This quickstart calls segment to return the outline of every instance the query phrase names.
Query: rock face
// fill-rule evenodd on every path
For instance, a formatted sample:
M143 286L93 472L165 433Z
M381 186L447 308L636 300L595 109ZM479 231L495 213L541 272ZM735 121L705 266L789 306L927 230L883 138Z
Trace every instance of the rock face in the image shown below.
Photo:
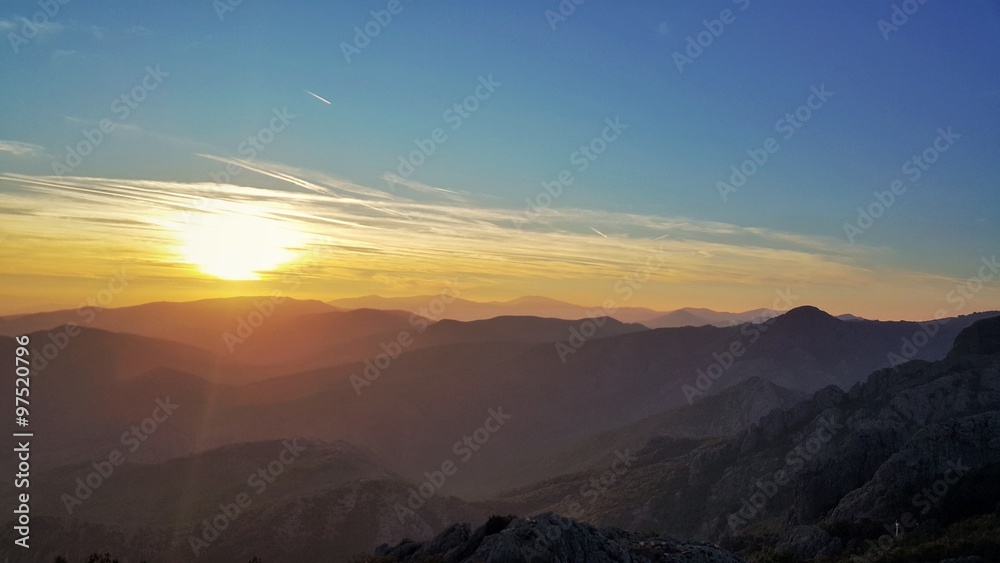
M978 321L959 335L949 357L936 363L916 361L876 372L847 391L831 386L790 407L772 411L747 429L730 435L683 442L666 438L654 439L636 453L627 470L598 495L592 490L590 474L568 475L521 494L514 510L525 513L548 510L569 514L575 501L583 510L577 516L600 525L664 532L677 536L716 542L747 557L763 548L777 549L799 560L828 557L835 561L848 559L862 550L857 526L871 526L881 534L908 512L912 517L908 525L917 526L936 520L940 526L994 512L1000 501L1000 487L992 486L1000 472L1000 317Z
M577 563L605 563L681 562L698 563L739 563L743 560L713 545L693 542L680 542L666 536L650 537L613 528L600 529L562 516L548 513L529 519L492 517L485 525L472 532L468 524L454 525L429 542L404 542L394 547L384 545L376 550L376 555L400 562L416 562L438 557L447 563L543 563L554 562Z
M1000 353L1000 319L994 318L975 323L967 329L962 331L956 339L953 349L948 357L982 355L992 355Z

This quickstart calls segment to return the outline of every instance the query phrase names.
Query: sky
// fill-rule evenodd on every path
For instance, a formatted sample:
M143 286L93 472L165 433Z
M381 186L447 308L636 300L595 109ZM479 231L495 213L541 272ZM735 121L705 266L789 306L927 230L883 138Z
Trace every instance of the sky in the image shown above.
M986 0L906 2L860 0L837 3L745 0L616 3L605 0L483 3L407 0L350 2L235 0L183 2L35 2L15 0L0 7L0 315L76 306L94 298L124 271L130 282L104 305L270 293L327 300L360 295L432 295L457 282L466 298L482 301L540 295L590 305L644 306L664 310L694 306L733 311L772 306L779 292L792 290L802 303L873 318L916 319L1000 309L1000 278L990 267L1000 239L1000 196L994 171L1000 145L1000 5Z

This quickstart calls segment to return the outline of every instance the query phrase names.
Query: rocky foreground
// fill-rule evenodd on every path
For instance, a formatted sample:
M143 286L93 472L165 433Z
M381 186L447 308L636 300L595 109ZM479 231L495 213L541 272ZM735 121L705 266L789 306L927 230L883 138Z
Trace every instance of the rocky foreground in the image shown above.
M453 525L431 540L423 542L404 541L393 547L385 545L377 548L375 562L415 562L433 560L441 560L447 563L515 563L554 562L579 563L634 562L738 563L744 560L711 544L694 542L682 542L666 536L649 536L613 528L598 529L590 525L550 513L531 518L503 517L494 516L484 525L473 531L468 523Z

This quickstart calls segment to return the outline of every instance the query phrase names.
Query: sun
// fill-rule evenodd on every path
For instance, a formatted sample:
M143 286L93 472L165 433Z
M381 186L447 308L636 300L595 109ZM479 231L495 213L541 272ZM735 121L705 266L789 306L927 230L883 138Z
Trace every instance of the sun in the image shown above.
M281 265L292 261L296 256L295 248L300 245L303 238L302 234L280 221L268 217L265 209L250 204L187 215L179 227L181 242L180 252L185 261L195 266L206 275L228 280L260 280L260 273L272 270Z

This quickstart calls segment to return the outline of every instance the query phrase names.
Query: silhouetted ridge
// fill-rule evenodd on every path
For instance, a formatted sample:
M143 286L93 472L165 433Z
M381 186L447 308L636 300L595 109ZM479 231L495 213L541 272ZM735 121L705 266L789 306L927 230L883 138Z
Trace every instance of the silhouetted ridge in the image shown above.
M778 317L773 321L775 325L795 329L799 328L806 329L828 326L835 326L844 322L814 306L802 306L793 309Z
M956 338L953 348L948 357L954 357L976 355L987 355L1000 354L1000 315L976 322L962 331Z

